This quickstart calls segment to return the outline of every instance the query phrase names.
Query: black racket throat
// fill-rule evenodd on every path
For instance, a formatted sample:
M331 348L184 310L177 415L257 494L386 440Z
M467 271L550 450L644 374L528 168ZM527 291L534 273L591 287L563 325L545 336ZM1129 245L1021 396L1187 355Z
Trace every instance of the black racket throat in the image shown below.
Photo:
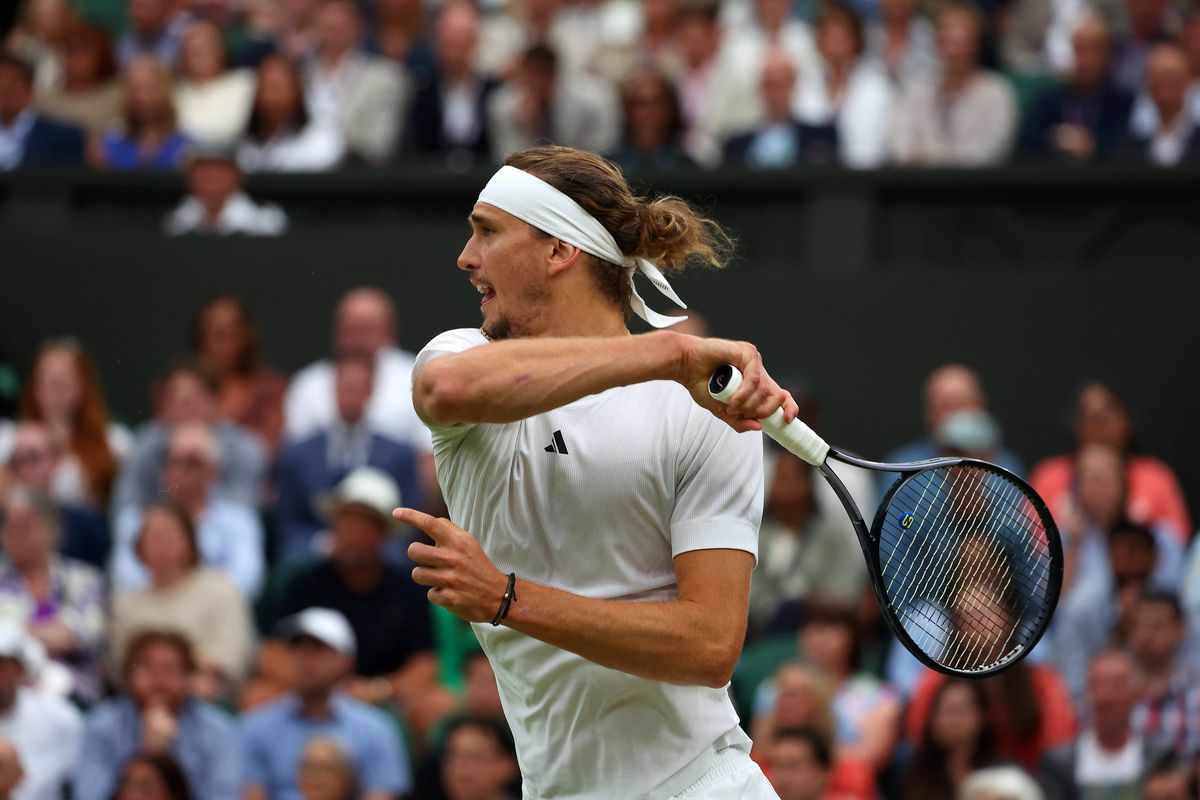
M874 462L831 448L825 461L817 467L841 501L855 529L883 615L901 644L926 666L950 676L984 678L1014 665L1032 650L1046 630L1058 601L1062 577L1062 553L1058 532L1041 498L1022 479L995 465L975 459L952 457L897 464ZM831 465L831 460L870 470L901 473L882 499L869 528L851 495Z

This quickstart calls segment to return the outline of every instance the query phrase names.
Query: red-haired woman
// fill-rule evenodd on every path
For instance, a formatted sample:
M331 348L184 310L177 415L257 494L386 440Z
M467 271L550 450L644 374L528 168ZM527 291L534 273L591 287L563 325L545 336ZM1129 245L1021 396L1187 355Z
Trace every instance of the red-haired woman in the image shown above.
M131 441L127 430L110 422L97 368L91 358L73 341L59 339L43 343L22 392L21 419L40 423L48 429L54 446L56 462L51 490L55 499L64 505L103 510L107 504L118 467L118 460L129 448ZM14 427L4 424L0 429L0 462L7 461Z

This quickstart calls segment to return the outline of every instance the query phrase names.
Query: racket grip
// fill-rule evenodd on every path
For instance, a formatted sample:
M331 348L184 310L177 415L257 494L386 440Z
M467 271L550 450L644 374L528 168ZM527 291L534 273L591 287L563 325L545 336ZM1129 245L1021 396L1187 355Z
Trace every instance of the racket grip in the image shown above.
M813 466L819 466L824 462L829 450L829 445L808 426L798 419L785 424L783 410L779 408L770 417L760 420L764 432L786 449ZM732 398L742 382L742 376L739 370L730 364L715 371L710 379L709 386L710 395L719 402L726 403Z

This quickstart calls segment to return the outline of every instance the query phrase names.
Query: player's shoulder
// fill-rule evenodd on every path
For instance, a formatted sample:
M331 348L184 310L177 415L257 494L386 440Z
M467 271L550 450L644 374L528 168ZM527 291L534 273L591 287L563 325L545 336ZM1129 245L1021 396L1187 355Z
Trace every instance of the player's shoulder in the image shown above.
M417 356L418 361L427 353L440 352L458 352L487 343L487 339L479 328L458 328L445 331L432 338L420 351Z

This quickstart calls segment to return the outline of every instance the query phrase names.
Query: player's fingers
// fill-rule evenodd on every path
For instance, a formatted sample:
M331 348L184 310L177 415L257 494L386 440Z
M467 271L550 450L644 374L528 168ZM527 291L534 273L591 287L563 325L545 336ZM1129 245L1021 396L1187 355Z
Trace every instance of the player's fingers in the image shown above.
M408 546L407 553L410 559L415 563L422 566L442 566L445 562L442 551L439 548L425 544L421 542L413 542Z
M435 517L415 509L402 507L393 510L393 517L397 520L416 527L428 535L437 543L441 543L449 537L450 533L449 521Z
M439 570L428 567L419 566L412 569L412 578L415 583L426 586L435 587L442 587L445 575Z
M444 591L440 588L436 587L430 589L427 594L427 597L430 603L436 605L445 607L447 602L447 598Z
M789 423L796 419L798 415L798 404L789 392L787 393L785 401L783 405L785 423Z
M762 367L761 357L753 346L746 345L747 350L739 367L742 374L742 383L730 399L727 404L731 409L741 409L746 402L760 387L765 377L765 372Z

